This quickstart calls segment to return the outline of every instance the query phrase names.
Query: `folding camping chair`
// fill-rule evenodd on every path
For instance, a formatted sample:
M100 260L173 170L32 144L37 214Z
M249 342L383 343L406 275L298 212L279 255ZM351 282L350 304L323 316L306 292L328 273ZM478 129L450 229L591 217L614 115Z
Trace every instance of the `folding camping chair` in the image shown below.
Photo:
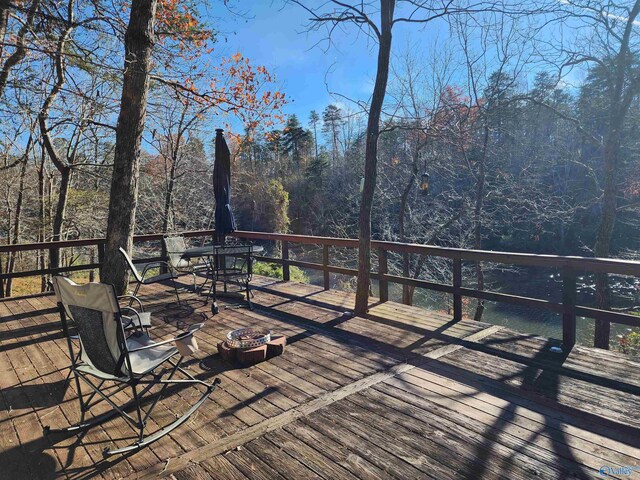
M169 263L162 261L155 261L146 264L141 274L140 273L124 248L120 247L119 250L126 262L131 274L134 276L137 284L133 293L133 297L137 296L139 290L142 285L148 285L163 282L170 279L176 295L178 305L181 305L178 289L175 281L177 277L177 273L172 270ZM168 270L168 272L155 275L147 277L147 275L150 271L164 265Z
M132 333L126 328L140 324L140 319L135 320L135 310L127 306L129 316L123 315L113 286L99 283L78 285L63 276L55 276L53 281L64 332L66 337L80 405L80 420L78 424L61 429L44 428L44 433L81 431L103 422L116 415L120 415L138 434L138 440L128 446L112 449L108 447L103 451L104 456L129 452L142 448L166 435L186 421L204 402L220 382L217 378L211 383L198 380L180 366L185 356L197 351L194 335L204 324L191 325L188 330L169 340L154 342L143 328L134 328ZM203 387L200 397L183 415L164 427L150 434L146 432L147 420L169 385ZM84 418L92 407L105 400L113 409L90 419ZM131 391L132 399L119 405L111 398L116 394L127 389ZM68 319L72 319L78 338L77 346L72 341ZM83 393L82 384L89 385L89 394ZM174 375L179 372L186 379L173 379ZM154 386L161 386L158 392L149 393ZM105 382L114 382L116 386L109 384L105 387Z

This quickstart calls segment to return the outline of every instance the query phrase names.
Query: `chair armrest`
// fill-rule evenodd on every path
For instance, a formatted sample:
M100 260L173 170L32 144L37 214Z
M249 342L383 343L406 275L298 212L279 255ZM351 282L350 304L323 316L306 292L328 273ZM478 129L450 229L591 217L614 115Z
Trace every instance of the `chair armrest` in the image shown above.
M141 274L141 277L144 281L145 275L150 268L155 268L158 266L163 265L167 266L168 269L173 272L175 270L174 269L168 262L159 260L158 261L154 261L150 263L146 264Z
M137 297L133 295L122 295L117 297L119 299L117 300L126 299L130 299L130 302L128 307L122 307L125 308L131 308L131 304L135 301L136 301L139 307L140 312L144 313L144 308L142 303L140 299Z
M134 309L135 308L124 306L126 307L121 307L121 311L127 311L126 317L132 317L134 314L137 319L137 324L134 318L130 318L130 320L125 324L123 321L123 327L125 330L133 324L134 330L138 329L145 332L149 331L147 327L143 325L143 322L139 312Z
M177 340L181 340L192 336L199 330L203 327L203 323L191 325L187 331L181 333L175 337L166 340L141 347L129 350L127 352L134 352L146 350L155 347L172 343Z

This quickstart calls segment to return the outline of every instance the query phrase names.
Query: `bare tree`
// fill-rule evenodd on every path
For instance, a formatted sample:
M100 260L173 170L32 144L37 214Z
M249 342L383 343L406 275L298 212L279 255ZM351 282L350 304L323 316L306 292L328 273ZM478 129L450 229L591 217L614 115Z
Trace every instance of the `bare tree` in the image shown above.
M119 248L124 247L130 254L132 249L138 191L138 181L140 161L140 147L145 124L147 99L151 66L151 54L154 42L154 22L157 4L157 0L135 0L132 2L129 23L125 37L125 65L120 112L116 129L116 142L113 173L109 201L109 209L103 278L103 282L113 284L118 292L125 291L128 279L127 268L123 259L119 253Z
M605 258L611 255L611 241L616 221L620 188L620 165L623 130L631 104L640 93L640 70L637 66L640 49L637 32L640 15L640 0L636 0L625 5L608 0L566 0L565 4L568 12L572 17L587 25L590 31L588 39L581 38L577 39L577 49L563 48L568 57L565 68L581 64L586 64L602 73L608 101L606 128L602 148L602 164L604 175L600 220L593 251L595 256ZM596 298L599 308L610 308L610 294L607 274L597 274L596 279ZM595 347L608 348L610 332L610 322L596 319L595 338Z
M360 207L359 223L358 279L355 310L359 314L367 311L370 288L371 251L371 212L376 183L378 138L380 130L380 119L388 82L394 15L396 4L395 0L381 0L377 2L356 2L349 4L335 0L327 4L328 11L320 11L306 6L300 1L295 2L312 14L311 21L319 25L327 25L329 31L344 23L354 23L376 41L378 48L376 76L371 100L368 110L365 153L364 182ZM379 13L379 23L374 22L372 14Z
M192 99L176 96L174 92L169 92L170 96L163 104L164 113L158 112L158 116L162 115L162 119L157 124L159 130L154 129L152 143L162 158L164 170L164 202L162 231L167 232L174 227L174 200L176 187L179 181L189 170L185 164L188 160L185 154L185 147L189 138L189 133L194 131L195 125L203 119L205 114L213 105L209 103L199 104Z
M4 95L11 70L22 61L23 61L27 54L27 49L26 38L31 33L36 16L40 7L40 0L32 0L26 11L25 19L20 21L20 27L16 35L13 50L1 66L0 71L0 98ZM11 9L6 0L0 3L0 39L3 45L0 53L4 53L4 42L10 15Z
M334 30L348 24L354 25L377 45L377 70L371 100L367 106L367 130L365 136L365 151L364 182L360 205L359 222L358 278L355 309L357 313L363 313L367 310L370 287L371 251L371 212L375 190L377 170L377 154L381 115L386 93L389 71L393 26L402 23L416 23L425 26L440 19L445 19L453 15L472 15L484 12L490 12L500 15L514 15L520 13L532 13L540 10L540 6L524 9L514 4L496 2L454 3L400 1L386 0L363 2L346 2L334 0L325 3L320 7L308 7L303 0L293 0L297 4L303 6L311 15L312 25L322 25L326 27L329 39ZM394 15L397 5L400 11L396 19ZM373 19L379 14L379 22Z
M320 116L318 114L314 109L310 113L309 117L309 121L313 128L314 135L315 157L316 161L318 158L318 145L317 126L320 120Z

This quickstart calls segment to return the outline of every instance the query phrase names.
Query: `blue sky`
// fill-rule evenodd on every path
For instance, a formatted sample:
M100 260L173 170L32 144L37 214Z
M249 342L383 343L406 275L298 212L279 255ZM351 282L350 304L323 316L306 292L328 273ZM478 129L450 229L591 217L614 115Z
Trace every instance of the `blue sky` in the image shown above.
M377 51L376 46L349 24L346 31L335 33L334 44L327 48L323 32L307 32L309 14L300 7L280 0L258 0L251 2L239 2L243 17L229 12L219 12L214 22L224 33L226 40L219 38L218 53L229 55L239 51L256 65L261 64L277 75L278 83L291 102L283 110L288 114L296 113L303 124L307 124L310 110L316 110L319 114L331 102L349 108L349 101L329 92L336 92L349 98L366 101L372 93ZM406 47L408 39L402 27L395 32L394 45L396 52ZM414 37L426 37L425 33L412 26Z
M322 111L326 105L338 100L330 95L325 80L330 88L350 97L367 98L371 90L371 80L375 65L375 57L362 39L354 40L339 38L347 42L338 49L332 46L327 53L322 46L313 46L324 36L319 32L305 32L308 14L300 7L279 1L272 2L264 0L244 3L249 6L243 18L228 13L215 22L227 30L225 43L220 46L226 55L238 51L250 59L253 64L266 66L271 72L276 74L278 83L291 102L285 107L286 113L295 113L305 125L311 110Z
M334 32L332 45L326 44L324 31L308 31L309 13L302 8L284 0L253 0L230 2L232 11L221 6L205 14L220 33L216 53L227 56L240 52L255 65L263 65L276 74L279 89L286 94L290 103L284 107L284 114L296 114L304 125L308 124L309 112L314 109L320 113L329 103L336 103L344 109L358 109L343 97L367 101L371 95L376 63L377 45L360 33L353 24L346 24L343 31ZM401 23L396 25L393 32L392 61L408 51L424 65L428 66L429 58L441 59L444 48L459 49L459 42L449 34L448 25L444 20L426 25ZM461 64L462 59L453 54L454 72L450 82L463 87L466 82L466 70ZM548 67L532 63L521 75L521 81L530 81L539 69ZM483 61L491 64L494 60L497 49L490 46ZM573 71L564 81L579 82L581 75ZM544 35L549 39L554 34L548 29ZM486 73L493 69L487 65ZM520 26L526 25L525 19Z

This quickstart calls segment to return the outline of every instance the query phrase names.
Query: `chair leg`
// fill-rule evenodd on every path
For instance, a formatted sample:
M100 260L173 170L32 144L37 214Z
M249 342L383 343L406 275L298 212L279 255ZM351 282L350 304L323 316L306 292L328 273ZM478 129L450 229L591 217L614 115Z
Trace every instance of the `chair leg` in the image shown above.
M117 405L108 397L123 390L120 388L110 393L104 393L100 391L98 386L96 386L86 378L83 380L104 400L111 405L112 409L104 413L89 419L85 420L85 414L90 407L88 404L84 403L81 392L79 395L81 414L80 422L70 426L62 428L52 428L46 425L43 429L43 434L46 435L53 433L68 433L82 431L104 422L119 414L130 426L138 426L133 418L131 418L125 411L134 404L138 408L137 400L139 396L143 395L149 391L153 385L149 385L138 392L138 396L121 405ZM96 401L93 405L98 404Z
M172 278L172 282L175 292L177 298L177 302L181 307L181 302L179 297L177 285L175 279L176 278Z
M139 438L139 442L143 441L144 436L144 432L145 424L142 417L142 412L140 404L140 400L138 394L135 383L131 385L133 397L134 402L136 409L138 420Z
M246 297L249 309L252 310L253 310L253 306L251 300L251 293L249 285L249 284L248 280L245 285L246 293Z
M212 286L210 291L207 297L207 299L211 296L212 296L212 300L211 311L213 315L215 315L219 313L219 308L217 304L217 275L213 273L212 278Z
M138 282L135 289L134 288L133 297L137 297L137 294L142 284L141 282ZM133 299L130 300L130 305L128 306L131 306Z
M218 378L209 384L195 378L187 372L180 368L181 359L174 367L171 372L170 376L167 380L163 380L159 383L164 383L163 387L158 396L148 411L142 423L145 424L147 418L155 406L167 386L172 383L191 384L200 384L204 386L205 390L197 401L180 417L170 424L150 435L146 437L143 436L144 424L142 428L142 433L138 441L128 446L122 448L110 450L106 447L103 451L103 456L107 457L111 455L126 453L138 450L145 447L163 437L178 427L191 417L192 414L201 406L220 383ZM173 375L178 369L189 378L186 380L172 380ZM158 383L152 384L157 385Z
M163 437L175 429L188 420L195 411L204 403L215 387L216 384L208 389L193 406L183 415L167 426L142 440L129 446L118 449L110 450L106 448L103 452L103 456L106 457L113 455L126 453L138 450L143 448Z
M209 272L207 271L205 275L205 279L203 283L200 285L199 290L199 291L202 296L202 292L203 294L205 288L209 281Z

